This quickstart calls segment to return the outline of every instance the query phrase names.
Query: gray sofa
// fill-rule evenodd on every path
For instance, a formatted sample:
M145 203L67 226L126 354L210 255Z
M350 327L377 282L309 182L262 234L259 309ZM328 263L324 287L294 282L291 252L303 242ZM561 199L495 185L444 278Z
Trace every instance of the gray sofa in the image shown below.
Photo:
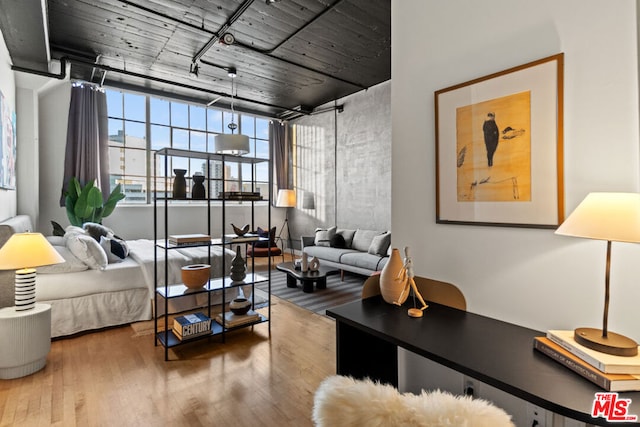
M307 255L317 257L322 265L334 267L340 269L342 274L346 271L367 276L382 269L389 258L390 251L391 235L390 231L383 231L360 229L340 229L335 226L328 229L317 229L314 236L301 236L302 249Z

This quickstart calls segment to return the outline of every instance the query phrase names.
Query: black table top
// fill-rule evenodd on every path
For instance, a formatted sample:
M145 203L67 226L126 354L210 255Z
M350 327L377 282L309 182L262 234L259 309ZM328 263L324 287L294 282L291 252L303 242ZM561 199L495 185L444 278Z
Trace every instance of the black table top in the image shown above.
M276 268L281 271L285 272L300 280L309 279L315 279L325 277L332 274L338 274L339 270L333 267L324 266L322 263L316 271L311 271L303 272L299 269L295 269L295 264L292 262L285 262L276 265Z
M590 414L595 394L604 390L541 353L533 348L533 338L546 333L483 316L432 303L425 309L423 318L412 318L407 315L407 308L385 303L381 297L377 296L327 310L327 315L356 328L474 378L555 413L595 425L640 425L640 423L609 423L603 418L592 418ZM640 416L640 392L623 392L620 397L632 400L628 413Z

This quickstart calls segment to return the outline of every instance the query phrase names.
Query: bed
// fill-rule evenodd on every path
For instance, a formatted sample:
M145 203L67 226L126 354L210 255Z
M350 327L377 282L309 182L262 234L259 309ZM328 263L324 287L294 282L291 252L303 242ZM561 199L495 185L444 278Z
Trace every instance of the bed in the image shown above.
M51 239L55 248L68 260L64 264L38 269L36 289L36 301L52 305L52 324L51 337L60 337L96 329L152 319L154 294L156 286L164 286L164 250L156 246L152 240L143 239L126 241L129 251L129 255L119 262L109 262L103 269L85 268L81 271L76 258L71 259L66 251L55 239ZM181 266L207 262L208 247L191 247L168 251L168 283L180 283ZM19 215L0 223L0 246L14 233L32 230L30 216ZM228 274L235 252L216 246L211 246L211 277L222 277L222 254L225 258L225 269ZM207 294L196 294L172 299L169 308L171 312L206 306ZM14 272L4 271L0 273L0 307L13 305ZM154 280L154 250L158 250L159 268L158 283ZM226 290L225 298L227 302L238 296L238 288ZM221 304L221 292L213 292L212 304Z

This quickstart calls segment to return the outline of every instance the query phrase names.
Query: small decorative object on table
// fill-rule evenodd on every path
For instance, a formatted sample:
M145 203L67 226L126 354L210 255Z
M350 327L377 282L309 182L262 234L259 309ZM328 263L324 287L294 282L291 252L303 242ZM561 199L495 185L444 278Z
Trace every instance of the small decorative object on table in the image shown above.
M208 281L210 277L210 264L195 264L193 265L188 265L181 268L181 274L182 280L184 285L191 289L195 289L203 287Z
M408 246L404 248L405 254L405 259L403 267L399 275L405 284L403 289L397 301L394 301L394 304L399 305L403 304L399 301L405 301L410 291L410 287L414 293L413 299L414 307L407 310L409 316L418 318L423 316L423 311L428 307L423 298L419 292L414 280L414 275L412 259L410 255L409 247ZM418 298L422 305L421 309L416 307L416 297Z
M302 253L301 262L301 272L307 272L308 268L308 256L306 252L304 252Z
M238 245L236 249L236 256L233 258L230 271L230 278L235 282L239 282L243 281L246 276L246 267L245 262L241 255L240 246Z
M320 262L318 258L314 256L309 260L308 265L309 272L310 271L318 271L318 270L320 266Z
M229 308L234 314L239 315L243 315L247 313L251 307L251 302L246 298L239 297L235 299L229 304Z
M247 224L240 228L231 223L231 225L234 231L237 236L242 236L246 234L249 230L251 225Z
M206 198L205 193L204 179L206 178L200 173L195 173L192 177L193 184L191 194L192 199L199 199L201 200Z
M182 169L174 169L173 171L175 175L173 186L173 199L186 199L186 180L185 175L188 170Z

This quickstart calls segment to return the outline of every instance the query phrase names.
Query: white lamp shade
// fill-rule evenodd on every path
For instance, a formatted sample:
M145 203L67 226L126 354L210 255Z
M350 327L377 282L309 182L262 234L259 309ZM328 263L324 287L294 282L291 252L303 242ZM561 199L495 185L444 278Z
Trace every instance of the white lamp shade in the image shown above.
M296 207L296 194L294 190L284 189L279 189L276 202L276 207Z
M640 193L590 193L577 207L555 232L556 234L570 236L601 240L636 243L640 242Z
M242 155L250 152L250 145L248 136L240 134L219 134L215 136L214 143L214 152L219 154Z
M41 233L15 233L9 239L0 249L0 270L11 270L28 268L63 263L65 260L46 239Z

